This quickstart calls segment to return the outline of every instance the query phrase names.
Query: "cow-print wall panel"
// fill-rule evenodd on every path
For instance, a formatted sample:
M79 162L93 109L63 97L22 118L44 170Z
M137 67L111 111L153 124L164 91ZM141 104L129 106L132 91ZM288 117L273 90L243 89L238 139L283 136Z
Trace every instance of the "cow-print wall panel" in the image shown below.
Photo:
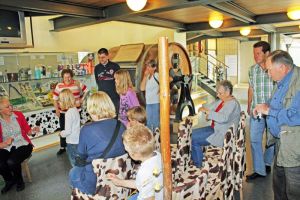
M26 113L24 113L25 116L28 123L31 127L34 127L39 126L40 128L40 132L33 136L30 136L30 138L34 138L45 135L53 133L60 130L59 122L59 118L56 116L54 108L53 110L47 111L38 112L34 114L26 115ZM89 114L87 113L86 109L82 109L81 114L81 124L85 124L86 122L90 120Z

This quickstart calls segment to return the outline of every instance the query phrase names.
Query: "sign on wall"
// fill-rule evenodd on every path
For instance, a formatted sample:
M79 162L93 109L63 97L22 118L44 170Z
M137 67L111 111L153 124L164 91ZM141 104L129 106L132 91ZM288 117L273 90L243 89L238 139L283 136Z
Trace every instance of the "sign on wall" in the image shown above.
M227 68L227 76L237 76L237 70L238 60L237 55L225 55L225 64L230 68Z

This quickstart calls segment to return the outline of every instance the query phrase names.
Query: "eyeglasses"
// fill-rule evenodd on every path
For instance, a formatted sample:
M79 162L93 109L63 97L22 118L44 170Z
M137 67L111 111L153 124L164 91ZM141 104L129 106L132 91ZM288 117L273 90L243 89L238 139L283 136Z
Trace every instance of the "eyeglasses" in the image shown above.
M216 91L217 95L222 95L226 93L222 92Z
M11 104L8 105L3 107L1 110L10 108L13 109L13 105Z

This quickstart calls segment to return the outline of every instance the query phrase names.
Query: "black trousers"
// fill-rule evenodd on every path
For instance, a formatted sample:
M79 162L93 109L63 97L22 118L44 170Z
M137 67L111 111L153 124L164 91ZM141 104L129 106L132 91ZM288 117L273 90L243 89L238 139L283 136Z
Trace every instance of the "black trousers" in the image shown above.
M59 121L60 127L60 129L61 131L65 129L65 113L60 113ZM67 144L66 142L66 138L60 136L60 144L61 148L66 148Z
M21 146L17 148L13 147L12 147L11 151L9 151L5 149L0 149L0 175L2 175L6 183L7 182L13 180L14 180L18 183L22 183L23 181L21 165L21 163L31 155L33 147L30 143L27 145Z

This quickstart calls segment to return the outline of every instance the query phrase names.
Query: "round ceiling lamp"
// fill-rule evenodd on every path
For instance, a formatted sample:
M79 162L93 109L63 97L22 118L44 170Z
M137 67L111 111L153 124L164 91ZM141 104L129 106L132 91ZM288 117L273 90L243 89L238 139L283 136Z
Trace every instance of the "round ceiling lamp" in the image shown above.
M211 27L216 29L217 28L221 27L222 23L223 25L223 20L221 19L213 19L215 20L210 20L209 23Z
M292 8L294 9L289 9L287 13L287 15L290 19L295 20L299 20L300 18L300 8Z
M245 27L240 29L240 34L244 36L248 36L250 34L251 30L251 28L249 27Z
M126 0L126 2L129 8L134 11L138 11L142 10L145 6L147 2L147 0Z
M223 23L223 15L221 13L217 12L211 12L209 16L209 24L211 27L216 29L217 28L221 27Z

